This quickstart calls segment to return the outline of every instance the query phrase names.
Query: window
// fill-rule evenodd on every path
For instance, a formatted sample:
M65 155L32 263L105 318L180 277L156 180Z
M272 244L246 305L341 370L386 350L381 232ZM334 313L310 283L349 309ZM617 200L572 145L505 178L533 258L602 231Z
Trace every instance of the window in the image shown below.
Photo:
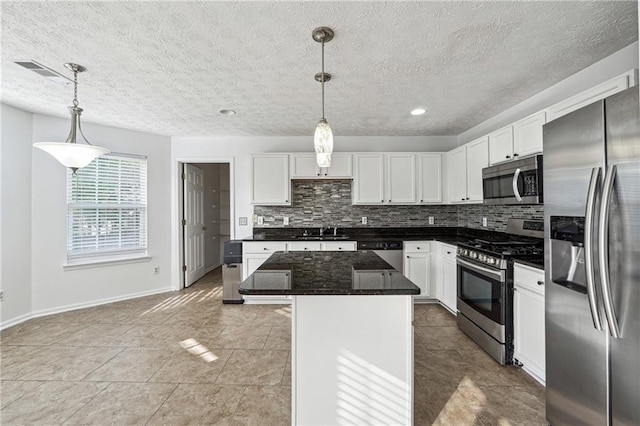
M146 255L147 243L147 157L138 157L121 154L111 154L99 157L89 165L77 171L75 177L68 168L67 177L67 203L68 207L67 220L67 253L69 262L85 261L89 259L113 259Z

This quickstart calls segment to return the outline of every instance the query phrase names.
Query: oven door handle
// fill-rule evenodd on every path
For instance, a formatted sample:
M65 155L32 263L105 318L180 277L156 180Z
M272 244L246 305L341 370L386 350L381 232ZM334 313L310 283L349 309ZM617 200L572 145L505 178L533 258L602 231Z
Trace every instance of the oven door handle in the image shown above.
M512 187L514 194L515 197L518 202L522 202L522 198L519 192L518 187L518 179L521 172L521 168L517 168L514 173L512 181Z
M469 269L486 277L497 279L501 282L505 282L505 271L501 270L496 270L487 268L474 264L462 259L458 258L456 263L461 266Z

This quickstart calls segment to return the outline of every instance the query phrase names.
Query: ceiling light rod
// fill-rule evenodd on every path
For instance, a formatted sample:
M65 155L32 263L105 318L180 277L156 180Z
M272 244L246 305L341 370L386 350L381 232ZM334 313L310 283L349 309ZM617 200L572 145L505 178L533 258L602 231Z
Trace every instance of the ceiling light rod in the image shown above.
M332 40L334 36L333 29L326 27L320 27L313 30L312 37L315 41L321 43L322 61L322 67L321 72L314 75L315 80L321 83L322 91L322 117L317 126L314 136L314 144L317 160L318 167L329 167L331 160L331 154L333 150L333 136L332 131L325 117L324 100L324 82L331 80L331 75L324 72L324 44Z
M68 109L71 115L71 126L69 134L64 142L43 142L35 143L34 147L40 148L54 157L63 165L72 169L74 174L78 169L86 166L99 156L111 152L108 149L92 145L85 136L82 130L80 117L83 111L79 106L78 98L77 94L78 90L78 74L87 70L84 66L73 63L66 63L63 65L74 73L74 91L73 106L69 106ZM81 144L77 144L77 135L79 132L85 143Z

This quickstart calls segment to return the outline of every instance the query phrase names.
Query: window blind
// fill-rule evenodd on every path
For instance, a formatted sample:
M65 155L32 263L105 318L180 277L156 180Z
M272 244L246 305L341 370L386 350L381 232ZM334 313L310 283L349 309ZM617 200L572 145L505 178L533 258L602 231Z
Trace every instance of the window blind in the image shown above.
M147 244L147 158L112 154L99 157L89 165L77 171L75 177L69 169L67 175L67 203L68 207L67 240L67 251L69 260L76 260L87 257L123 255L129 253L146 252Z

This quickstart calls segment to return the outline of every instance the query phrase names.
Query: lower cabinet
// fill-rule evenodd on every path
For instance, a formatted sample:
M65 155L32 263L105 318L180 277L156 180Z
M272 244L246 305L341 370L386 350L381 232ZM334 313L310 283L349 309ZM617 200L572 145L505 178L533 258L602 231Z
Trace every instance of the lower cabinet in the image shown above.
M438 270L439 274L438 280L441 290L441 294L439 298L442 304L455 315L457 312L457 277L456 254L457 247L450 244L440 243L439 252L439 266Z
M431 246L432 242L415 241L404 242L403 255L403 272L405 276L420 288L421 292L419 296L415 296L415 298L436 298L435 287L433 283L431 263Z
M523 369L541 383L545 383L545 306L544 283L544 271L516 263L514 267L514 362L521 364Z

